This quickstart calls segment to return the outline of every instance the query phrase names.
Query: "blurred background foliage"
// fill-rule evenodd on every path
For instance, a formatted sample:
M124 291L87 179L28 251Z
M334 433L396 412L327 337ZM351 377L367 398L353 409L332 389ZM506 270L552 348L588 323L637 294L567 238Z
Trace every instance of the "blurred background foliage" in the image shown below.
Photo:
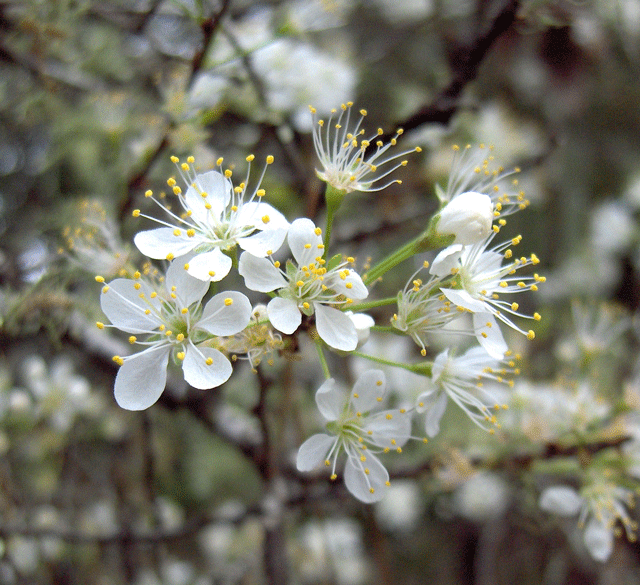
M113 362L123 340L92 327L101 317L95 274L112 277L141 263L131 238L144 224L130 216L146 189L161 190L174 171L169 155L194 155L201 168L211 167L220 155L243 176L247 154L276 156L263 184L271 201L291 218L304 214L322 223L322 188L315 175L309 103L325 113L349 99L368 110L367 128L405 129L404 145L424 148L401 172L402 183L375 195L355 195L346 200L334 236L361 257L376 257L421 229L437 206L433 184L446 184L453 143L492 144L504 168L521 167L520 183L533 205L508 221L511 234L523 233L522 252L540 256L548 285L526 303L544 315L534 342L511 341L524 355L523 375L531 386L588 378L620 410L637 408L635 313L640 302L640 2L634 0L103 0L0 0L0 582L10 584L361 584L638 583L638 547L621 539L609 564L597 564L585 554L571 526L556 522L536 507L546 456L576 447L559 443L545 419L501 442L487 437L451 412L443 435L423 450L408 448L389 497L374 507L364 507L324 478L305 479L295 472L291 458L315 421L311 412L319 371L304 354L253 375L243 364L223 388L202 395L173 379L158 405L143 413L122 412L112 400ZM530 464L530 439L547 441L541 470ZM403 285L412 268L384 280L390 294ZM595 438L617 444L625 435L618 430ZM380 346L381 353L404 355L405 346ZM589 397L576 415L590 421ZM591 318L575 302L576 297L596 312ZM395 384L415 384L396 373Z

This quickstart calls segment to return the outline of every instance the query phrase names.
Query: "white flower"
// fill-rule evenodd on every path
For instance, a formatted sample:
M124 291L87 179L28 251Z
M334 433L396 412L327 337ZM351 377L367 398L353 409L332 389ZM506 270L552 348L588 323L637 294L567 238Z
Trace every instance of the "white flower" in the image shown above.
M230 291L217 294L202 308L202 299L209 287L209 283L191 277L180 263L173 262L167 270L165 282L166 290L156 290L137 273L134 279L117 279L102 288L101 308L114 327L131 334L129 342L146 346L143 351L126 357L115 356L114 360L121 366L115 380L115 399L121 407L130 410L143 410L155 403L165 387L168 361L172 351L177 360L181 362L185 380L192 386L199 389L209 389L224 383L232 373L231 363L220 351L201 343L209 337L232 335L242 330L249 323L251 306L246 296L238 292ZM145 341L138 341L137 335L149 335Z
M500 185L507 178L520 172L518 168L506 172L502 166L495 166L493 147L482 144L475 150L469 144L463 149L456 145L452 148L457 153L452 164L446 191L437 187L436 192L442 204L452 201L463 193L472 192L488 195L493 203L494 217L504 216L526 208L529 204L523 191L519 187L517 178L511 181L511 188L507 190L501 189Z
M529 258L523 257L512 260L513 254L511 247L520 243L521 235L487 250L496 232L492 232L488 238L470 246L455 244L446 248L440 252L432 264L430 272L442 278L449 276L453 277L448 287L441 287L441 291L451 302L473 314L474 326L478 340L493 357L501 358L507 347L495 319L498 319L510 327L532 339L536 336L532 330L524 331L511 320L508 315L540 320L540 315L536 312L532 317L518 312L519 303L502 300L501 295L520 293L530 290L537 291L539 282L544 282L545 278L535 274L531 277L516 276L516 272L526 266L539 264L538 258L533 253ZM503 260L509 261L503 266Z
M491 234L493 218L493 204L489 196L474 192L465 192L453 198L440 212L440 218L437 225L437 232L444 235L451 234L456 236L453 243L466 245L475 243L485 239Z
M337 121L333 121L337 110L332 110L329 120L316 119L316 108L310 107L314 120L313 138L315 149L324 170L316 170L318 177L339 191L351 192L356 191L379 191L394 183L401 183L400 180L381 181L398 168L406 165L408 161L392 162L410 153L422 151L419 147L389 156L383 156L390 147L396 145L398 137L403 133L402 129L398 129L395 137L385 144L379 138L385 133L380 129L370 137L364 139L365 130L360 127L367 113L365 109L360 110L361 119L350 129L350 117L352 102L341 105ZM384 166L393 162L393 167ZM379 172L379 168L386 167Z
M277 250L282 245L289 224L282 214L270 205L260 201L265 194L264 190L259 188L262 178L251 194L247 197L248 170L246 181L234 188L230 180L231 172L210 171L203 174L196 174L192 166L194 157L189 157L187 163L183 163L178 167L187 186L185 195L172 177L168 182L183 213L177 214L154 198L151 191L146 191L145 196L151 198L169 214L174 223L169 223L153 218L149 218L166 226L138 233L133 240L141 253L153 259L171 259L192 253L188 268L189 274L203 281L219 281L227 275L232 265L230 253L238 246L253 255L263 257ZM139 210L134 210L134 216L142 216ZM171 158L176 163L180 162L175 156ZM252 155L246 159L250 163L253 159ZM268 157L267 166L274 158ZM222 162L221 157L217 162L221 168Z
M574 516L579 513L578 525L584 528L584 542L589 552L594 559L603 562L607 561L613 550L614 537L617 533L616 524L619 520L625 530L628 539L633 542L636 540L637 523L631 519L625 507L633 507L634 499L631 491L603 478L599 476L597 480L581 489L580 493L568 486L554 486L545 489L541 495L539 502L540 507L549 512L564 516Z
M487 423L498 426L496 416L489 411L490 406L497 411L506 405L500 406L495 399L487 400L490 396L483 389L482 378L503 382L506 375L516 373L514 361L502 362L492 357L481 347L476 346L467 351L464 355L458 357L450 356L448 349L438 355L433 365L429 389L418 396L416 400L416 411L425 414L425 429L428 436L433 437L440 431L440 421L445 411L449 398L460 407L476 425L484 429L488 429ZM486 395L485 399L480 398L477 394Z
M349 316L333 306L349 306L354 299L362 300L368 296L368 292L359 275L354 271L346 267L354 259L332 261L328 263L323 259L324 246L322 242L321 231L310 219L300 218L292 223L287 236L289 246L297 264L287 262L286 271L280 270L280 263L267 258L259 258L243 252L239 262L239 271L249 289L262 292L278 291L278 296L270 301L267 307L268 317L274 327L285 334L292 334L302 322L302 314L309 316L315 314L317 333L330 347L345 351L354 351L358 342L358 331Z
M323 417L328 421L327 428L330 434L315 434L303 443L297 455L297 467L299 471L309 471L323 464L331 468L331 478L336 479L337 458L343 450L347 456L344 478L347 489L360 500L367 503L378 501L384 496L384 487L389 485L389 474L375 454L393 449L399 452L410 436L411 421L409 414L399 410L389 410L372 413L383 401L386 389L384 373L378 370L368 370L360 376L348 395L337 389L334 378L327 380L316 393L316 403Z

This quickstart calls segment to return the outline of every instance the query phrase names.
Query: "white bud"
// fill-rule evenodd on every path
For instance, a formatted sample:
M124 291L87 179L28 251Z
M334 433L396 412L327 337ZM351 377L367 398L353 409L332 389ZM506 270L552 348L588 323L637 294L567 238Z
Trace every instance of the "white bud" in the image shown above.
M437 231L442 235L451 234L455 235L454 243L464 245L473 244L482 240L490 234L492 228L493 214L493 205L490 197L484 194L473 192L465 192L453 198L440 212L440 219L437 225Z

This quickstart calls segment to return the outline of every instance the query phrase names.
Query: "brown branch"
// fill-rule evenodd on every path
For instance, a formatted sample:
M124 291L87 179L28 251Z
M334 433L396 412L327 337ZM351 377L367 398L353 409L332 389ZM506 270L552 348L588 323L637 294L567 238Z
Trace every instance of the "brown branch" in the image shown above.
M455 58L451 65L454 70L453 77L447 87L442 90L430 104L424 106L404 121L396 125L408 131L428 123L435 123L446 125L459 109L460 99L466 86L476 79L481 65L489 51L499 37L511 28L516 19L520 0L508 0L502 9L496 16L485 34L477 37L471 46L456 53Z

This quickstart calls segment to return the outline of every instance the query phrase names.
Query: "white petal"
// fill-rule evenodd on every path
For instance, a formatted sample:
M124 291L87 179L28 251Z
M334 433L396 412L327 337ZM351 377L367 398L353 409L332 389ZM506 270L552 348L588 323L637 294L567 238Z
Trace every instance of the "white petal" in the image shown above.
M344 393L337 389L333 378L325 381L317 391L315 397L316 403L323 417L329 421L335 421L342 413L345 402L345 397Z
M316 318L316 326L319 335L326 344L335 349L345 351L352 351L356 349L358 339L358 335L355 326L349 316L335 308L325 306L319 303L314 303Z
M186 355L182 365L185 381L193 387L199 389L208 389L216 387L227 381L232 373L232 366L228 359L219 351L213 348L201 347L196 347L189 345L186 351ZM212 361L209 366L206 362L209 357Z
M263 292L270 292L285 287L288 283L278 268L269 260L265 258L259 258L249 253L243 253L240 257L238 270L240 274L244 278L246 287L253 291Z
M474 312L488 312L489 305L482 301L474 298L466 290L441 288L442 293L453 303L459 306Z
M478 341L484 349L491 357L499 360L503 358L505 353L508 349L501 330L495 318L489 313L473 313L473 320L474 330Z
M287 234L287 228L280 228L278 229L271 229L256 233L248 237L244 237L237 240L240 247L251 255L262 258L266 256L270 253L276 252L282 245Z
M345 469L344 478L345 484L348 490L358 499L366 503L372 503L380 500L385 495L386 483L389 478L388 472L375 455L367 452L367 458L365 462L361 462L359 456L350 456L347 461ZM368 474L364 471L368 469Z
M380 370L368 370L361 374L353 386L353 390L351 396L351 401L356 411L363 412L367 412L380 403L384 397L386 392L386 380L384 372Z
M436 356L432 369L432 373L431 377L432 381L436 381L440 376L449 362L450 360L449 355L449 351L450 350L446 349Z
M589 552L594 559L601 562L606 562L609 558L613 550L614 539L613 530L595 518L591 518L587 524L584 534L584 542Z
M200 280L208 282L212 281L217 282L223 279L229 272L232 266L232 262L231 258L222 252L218 247L210 251L198 254L189 260L189 266L188 273L192 276Z
M367 434L370 441L380 447L387 448L401 447L407 442L410 437L411 429L411 414L395 409L379 412L366 418L363 424L363 429Z
M327 285L332 289L348 298L361 300L367 298L368 294L368 289L364 284L360 276L353 270L345 269L348 273L344 280L336 273L336 277Z
M364 345L368 340L370 336L370 330L375 324L375 320L370 315L363 313L354 313L351 311L345 311L345 313L352 321L356 329L358 340L357 346L358 348Z
M174 257L179 257L186 254L192 250L200 241L195 238L189 238L186 234L186 230L180 230L180 236L174 235L174 228L165 227L139 232L134 238L134 243L142 254L153 259L166 259L170 254Z
M176 304L181 308L188 307L192 304L201 300L207 292L209 288L209 282L205 282L190 275L184 267L186 263L180 259L172 262L166 272L165 281L166 287L169 292L173 292L177 295Z
M282 213L269 204L261 202L247 202L240 208L234 221L239 225L252 225L261 230L268 230L283 229L287 231L289 227L289 223Z
M434 402L432 406L427 412L425 418L425 431L427 435L432 438L438 434L440 429L440 421L446 410L447 402L447 395L443 391Z
M212 218L219 220L231 198L232 186L231 182L220 173L216 171L210 171L197 176L198 189L189 186L185 195L186 206L192 211L192 219L202 225L210 225ZM207 194L206 199L202 197L202 191ZM206 203L210 205L210 210L205 207Z
M312 470L321 465L325 462L328 453L335 442L337 438L324 434L315 434L308 438L300 447L298 451L296 462L297 469L303 472Z
M267 307L267 311L269 319L273 327L279 331L286 334L292 334L299 326L302 320L302 316L295 301L276 297L270 301Z
M100 301L102 310L115 327L128 333L142 333L152 331L161 324L156 314L162 309L159 298L152 298L151 295L153 291L146 283L130 279L116 279L109 284L106 292L101 293ZM149 315L144 312L151 309ZM137 283L139 288L134 288ZM143 294L144 298L139 297Z
M459 266L459 260L462 254L463 246L458 244L455 244L446 248L439 253L433 261L429 270L429 273L436 276L443 277L451 275L451 270Z
M235 291L226 291L216 295L210 300L209 300L204 308L201 318L197 323L197 327L206 331L214 335L224 336L233 335L243 330L249 323L251 316L251 304L247 297L242 293Z
M290 226L287 238L292 253L298 265L302 266L314 262L316 257L323 254L323 250L317 247L322 244L322 236L315 234L316 226L310 219L304 218L298 218Z
M121 408L129 410L141 410L151 407L158 399L166 386L167 367L170 350L170 346L162 346L158 348L149 349L129 357L120 368L116 377L114 390L115 400Z
M563 516L572 516L576 515L582 506L584 501L582 497L572 488L567 486L554 486L545 489L541 495L539 505L543 510Z

